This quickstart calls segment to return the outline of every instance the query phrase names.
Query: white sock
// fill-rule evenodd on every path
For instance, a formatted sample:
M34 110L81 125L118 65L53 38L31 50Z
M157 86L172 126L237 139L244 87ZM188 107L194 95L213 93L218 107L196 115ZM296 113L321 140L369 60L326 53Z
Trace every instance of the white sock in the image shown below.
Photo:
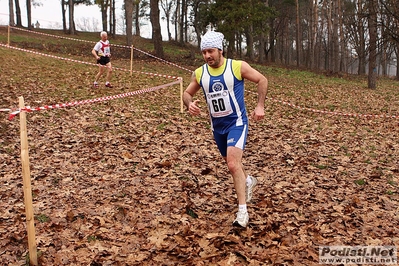
M239 208L239 212L247 212L247 206L245 203L244 205L240 205L238 206Z
M246 183L248 187L249 186L252 184L252 179L249 174L246 179Z
M94 84L98 84L97 81L94 81Z

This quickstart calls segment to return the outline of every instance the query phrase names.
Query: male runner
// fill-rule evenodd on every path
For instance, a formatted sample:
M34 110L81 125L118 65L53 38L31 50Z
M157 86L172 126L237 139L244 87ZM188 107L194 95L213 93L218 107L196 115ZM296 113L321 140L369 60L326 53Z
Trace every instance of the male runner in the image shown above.
M244 61L235 60L224 58L223 53L223 43L224 35L219 32L210 31L203 36L200 44L203 57L206 63L194 71L191 81L183 95L183 101L188 110L191 115L199 115L201 110L198 105L199 100L193 100L194 95L202 88L209 110L213 134L218 148L222 156L226 161L229 170L232 176L238 200L238 210L236 218L232 224L236 226L246 227L249 221L249 216L247 210L247 204L252 198L253 189L258 182L256 178L246 174L242 164L243 151L246 143L248 128L248 121L244 99L244 79L247 79L257 84L258 100L257 105L251 115L254 120L258 121L264 118L264 103L267 91L268 79Z

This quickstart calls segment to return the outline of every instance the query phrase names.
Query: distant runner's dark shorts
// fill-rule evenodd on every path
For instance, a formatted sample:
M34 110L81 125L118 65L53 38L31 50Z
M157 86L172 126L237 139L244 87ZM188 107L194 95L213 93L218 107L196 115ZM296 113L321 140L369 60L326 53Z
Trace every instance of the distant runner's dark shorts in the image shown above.
M110 57L107 57L101 56L99 60L97 60L97 64L105 65L110 62Z

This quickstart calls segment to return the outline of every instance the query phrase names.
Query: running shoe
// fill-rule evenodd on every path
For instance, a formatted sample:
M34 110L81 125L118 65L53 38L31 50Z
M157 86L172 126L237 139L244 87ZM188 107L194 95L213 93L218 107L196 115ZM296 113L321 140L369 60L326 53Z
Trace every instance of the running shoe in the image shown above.
M250 176L248 177L250 177L252 181L251 185L246 185L246 202L250 202L252 199L253 191L255 186L257 185L258 181L256 177Z
M249 217L248 212L237 211L237 216L233 223L234 226L237 226L245 228L248 224L249 220Z
M109 88L113 88L113 87L110 83L106 83L105 86Z

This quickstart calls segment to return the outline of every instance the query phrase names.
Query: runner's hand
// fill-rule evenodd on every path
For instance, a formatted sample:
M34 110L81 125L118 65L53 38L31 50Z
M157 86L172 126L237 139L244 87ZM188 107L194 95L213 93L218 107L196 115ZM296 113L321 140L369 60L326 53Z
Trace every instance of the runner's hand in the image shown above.
M188 112L192 115L200 115L201 109L200 111L200 106L197 105L198 102L200 102L200 100L195 100L195 101L190 103L188 110Z
M251 118L254 119L255 121L259 121L263 119L265 115L264 110L263 108L257 106L253 112L252 111Z

